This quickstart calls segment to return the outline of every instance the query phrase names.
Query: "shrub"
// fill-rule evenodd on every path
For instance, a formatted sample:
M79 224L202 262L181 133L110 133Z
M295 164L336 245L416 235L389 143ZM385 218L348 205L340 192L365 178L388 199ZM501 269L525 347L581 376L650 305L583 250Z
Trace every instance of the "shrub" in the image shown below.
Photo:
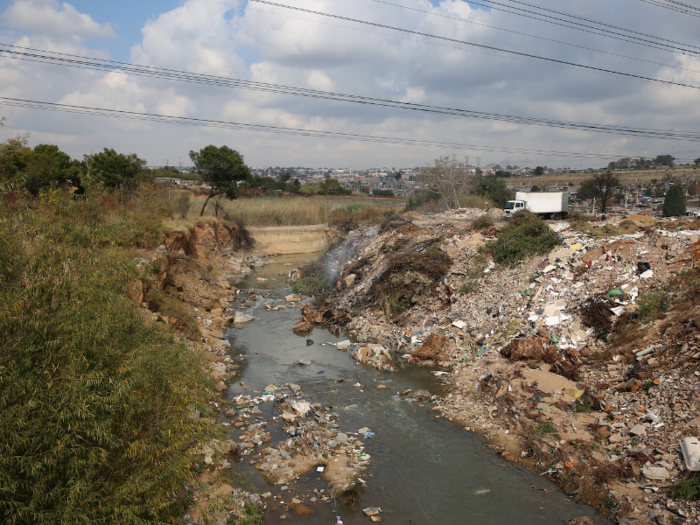
M670 216L676 216L685 215L687 210L687 201L684 187L680 184L674 184L669 189L664 200L663 207L663 215L667 217Z
M494 222L491 216L487 215L482 215L477 218L471 222L470 227L473 231L478 231L490 228L494 226Z
M2 255L5 266L0 272L0 333L4 334L0 357L0 483L0 521L7 524L58 523L69 525L104 522L129 524L176 522L198 484L192 468L195 445L215 437L214 413L204 400L208 390L203 357L173 340L171 332L158 324L146 327L134 302L126 297L127 283L137 277L133 252L117 247L117 232L105 217L118 218L102 207L103 195L89 195L75 201L56 194L31 205L33 213L21 216L5 213L0 202L0 245L12 248ZM203 418L189 418L192 406L201 411ZM122 219L129 222L134 217L126 210Z
M543 423L532 429L529 431L531 434L535 434L542 437L547 434L552 434L557 433L556 427L551 423Z
M659 313L668 310L668 301L666 293L662 292L651 292L653 293L644 294L639 298L638 303L639 307L636 313L638 317L644 320L649 321L656 319Z
M679 483L673 487L673 495L677 498L692 501L700 499L700 477L695 476Z
M187 334L190 339L194 340L201 335L199 328L194 318L188 311L184 303L177 299L166 295L162 292L152 287L148 292L146 298L151 310L176 320L176 327Z
M175 207L177 211L180 215L182 219L186 219L190 208L190 193L186 191L187 192L182 192L176 201Z
M560 236L549 227L546 222L529 212L521 210L512 216L507 227L501 231L496 239L485 244L480 250L491 255L496 263L504 266L515 267L519 262L532 255L549 253L555 247L562 244Z

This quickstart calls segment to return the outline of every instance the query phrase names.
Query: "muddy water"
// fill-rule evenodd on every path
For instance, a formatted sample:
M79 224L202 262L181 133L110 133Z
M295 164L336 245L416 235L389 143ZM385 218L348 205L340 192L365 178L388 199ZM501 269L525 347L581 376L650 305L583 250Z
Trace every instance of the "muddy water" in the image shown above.
M291 268L280 263L299 263L309 259L309 255L280 258L241 281L238 288L264 290L272 293L272 298L255 300L246 311L256 318L244 328L229 330L233 356L243 355L242 372L247 394L271 383L298 383L306 399L320 403L338 415L339 430L353 432L368 426L376 435L363 440L372 459L371 466L363 475L368 487L357 510L336 503L313 503L314 514L299 517L281 508L268 512L265 524L294 523L334 525L336 511L346 525L371 522L358 509L371 506L382 507L382 523L430 525L561 524L572 518L591 515L597 523L607 523L590 508L572 501L551 483L504 460L485 447L481 438L433 415L428 407L399 396L399 392L409 389L441 394L444 388L427 368L410 367L391 375L355 364L348 353L322 343L348 339L317 327L310 336L298 337L290 331L299 316L299 310L265 311L264 305L291 293L282 276ZM261 492L269 491L288 500L296 495L268 485L249 463L252 456L245 456L232 470L245 476ZM314 471L292 487L298 494L326 487L320 475ZM237 382L229 391L230 398L244 391ZM312 366L298 366L298 360L311 360ZM272 424L269 428L274 438L278 431ZM389 389L377 390L377 384L385 384ZM257 277L276 279L260 282ZM315 342L307 347L307 338Z

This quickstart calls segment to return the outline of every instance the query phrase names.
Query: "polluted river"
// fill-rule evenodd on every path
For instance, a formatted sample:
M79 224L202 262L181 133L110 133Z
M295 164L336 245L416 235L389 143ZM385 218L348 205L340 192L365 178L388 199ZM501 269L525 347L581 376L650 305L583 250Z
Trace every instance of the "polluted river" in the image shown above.
M435 368L406 366L396 373L384 373L357 363L347 351L340 350L333 345L351 338L341 332L335 333L316 327L311 334L295 335L291 329L300 316L299 308L272 310L269 306L284 304L284 297L292 292L285 278L289 269L314 257L308 255L279 257L236 283L242 299L253 289L256 299L236 302L232 306L254 317L253 321L229 330L226 336L231 345L231 356L240 366L240 375L228 391L229 401L241 395L260 396L268 385L299 384L304 399L322 406L342 432L356 436L359 428L368 431L359 436L372 463L360 477L367 484L358 504L350 506L324 496L327 483L316 468L288 485L271 485L253 465L251 453L232 463L232 481L268 494L265 524L294 523L333 525L340 519L345 525L371 522L361 509L381 507L381 522L391 524L565 524L569 520L587 515L597 524L608 523L591 508L575 502L548 480L507 461L485 446L483 438L445 419L436 417L429 404L414 396L400 396L408 390L436 395L447 394L446 386L433 373ZM271 401L259 405L260 416L269 422L266 429L275 443L285 438ZM297 498L307 504L305 516L293 512L283 503ZM233 438L238 441L241 432L234 428Z

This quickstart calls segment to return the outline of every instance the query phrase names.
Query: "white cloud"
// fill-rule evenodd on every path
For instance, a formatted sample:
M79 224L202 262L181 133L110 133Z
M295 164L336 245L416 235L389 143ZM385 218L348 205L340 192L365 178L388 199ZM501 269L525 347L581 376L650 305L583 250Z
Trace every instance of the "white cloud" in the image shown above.
M107 23L101 24L94 21L90 15L80 13L69 3L60 4L55 0L15 0L1 15L2 20L7 26L25 31L47 35L57 35L80 39L87 38L107 38L116 36L111 25Z
M490 112L651 128L694 129L700 116L697 90L659 85L571 68L555 67L530 59L506 57L494 52L421 38L254 4L247 11L234 11L228 6L202 0L185 0L180 6L143 23L141 41L131 46L132 62L194 72L404 101ZM425 114L238 89L231 89L10 61L0 61L1 95L76 104L268 125L530 149L652 155L672 150L668 142ZM61 144L57 137L64 136L74 155L108 146L124 151L136 151L153 163L161 163L212 143L229 145L241 151L251 165L416 166L449 151L363 143L117 120L7 109L8 124L3 133L28 130ZM460 21L392 7L369 0L286 0L289 4L529 53L700 85L700 74L626 60ZM534 22L497 12L473 8L461 0L445 0L435 7L426 0L403 0L402 4L440 14L649 59L700 71L699 61ZM681 18L675 25L659 19L654 6L607 13L605 0L591 0L584 5L574 0L561 0L558 9L595 18L606 12L606 22L636 28L653 27L656 34L679 40L693 36L693 26ZM34 32L21 40L21 45L95 56L98 52L73 41L56 40L56 30L20 24L17 8L31 6L37 12L70 13L66 3L61 9L54 0L16 1L3 14L6 24ZM510 159L513 164L577 165L581 161L506 154L467 148L454 154L483 157L482 164ZM110 27L97 25L88 14L79 16L100 28Z

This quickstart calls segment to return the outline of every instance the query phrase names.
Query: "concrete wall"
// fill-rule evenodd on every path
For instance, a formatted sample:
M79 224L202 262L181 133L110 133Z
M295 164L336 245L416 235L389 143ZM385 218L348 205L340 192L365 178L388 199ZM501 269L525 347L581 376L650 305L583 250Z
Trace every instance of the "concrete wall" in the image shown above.
M257 244L257 248L267 253L286 254L299 254L317 252L327 247L327 233L328 227L325 223L320 225L298 226L260 227L247 227Z

